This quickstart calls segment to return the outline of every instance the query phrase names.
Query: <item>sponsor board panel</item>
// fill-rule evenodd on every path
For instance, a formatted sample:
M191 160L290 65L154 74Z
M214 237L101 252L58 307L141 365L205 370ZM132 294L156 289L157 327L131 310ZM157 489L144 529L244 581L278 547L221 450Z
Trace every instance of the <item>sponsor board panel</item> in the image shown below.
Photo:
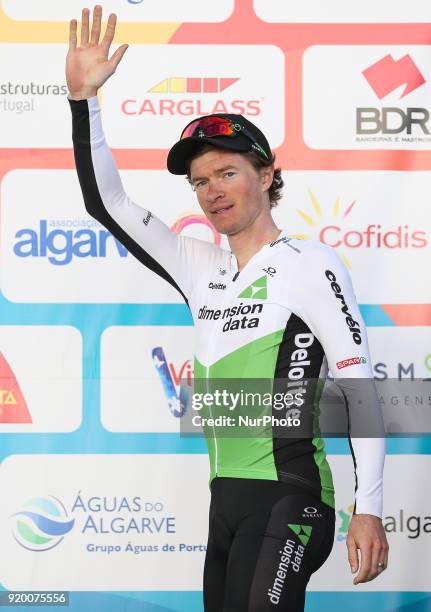
M430 46L425 45L415 46L389 45L367 46L316 46L309 47L304 53L303 66L303 104L304 110L303 129L304 141L310 147L316 149L429 150L431 146L430 98L431 84L429 77L431 66Z
M219 22L225 20L231 15L234 5L234 0L219 0L215 3L204 3L198 0L184 0L180 2L173 0L106 0L102 3L105 18L112 12L116 13L119 20L131 22ZM60 3L55 0L41 0L36 4L31 0L22 0L18 3L13 0L3 0L3 10L11 18L16 20L55 21L72 19L80 16L83 5L79 0L70 0L66 3Z
M399 380L430 379L431 375L431 327L369 327L367 331L372 361L376 380L383 380L390 379Z
M1 282L2 290L9 300L20 302L128 302L136 303L182 302L181 295L167 283L140 263L106 230L86 213L76 172L67 170L15 170L5 175L1 188L2 207L1 216ZM220 239L208 225L199 208L195 195L184 178L171 175L166 171L126 171L121 173L125 188L130 197L140 204L150 206L153 212L178 231L197 238L215 241Z
M141 327L135 326L131 328L118 326L106 328L101 339L101 418L103 426L111 431L142 432L179 432L181 419L190 406L181 407L180 396L180 381L189 380L192 384L194 331L192 327L155 326Z
M318 0L304 0L300 3L287 2L283 0L254 0L255 11L260 18L268 22L317 23L354 23L358 22L373 23L380 22L384 23L403 22L429 22L431 18L431 9L427 0L414 0L408 4L394 3L389 0L381 0L377 3L372 0L363 0L360 4L354 3L347 3L342 0L332 0L328 3L323 4Z
M423 172L316 172L286 172L284 176L286 187L286 197L273 212L279 227L288 227L292 235L317 239L335 248L350 271L356 294L359 303L400 304L431 303L430 286L422 281L427 273L431 230L431 218L424 204L424 195L430 190L430 174Z
M103 110L110 144L115 147L128 148L170 148L179 137L185 125L195 117L219 112L243 114L258 125L266 135L273 148L280 146L284 139L284 54L278 47L267 45L144 45L131 47L127 53L127 69L117 71L116 76L104 85ZM254 65L271 65L271 71L255 71Z
M82 416L82 339L78 330L70 326L0 326L0 433L13 432L69 432L79 427Z
M14 148L31 147L47 148L52 147L71 147L70 112L66 98L67 90L64 73L64 64L68 46L55 44L21 44L0 44L0 60L2 67L2 73L0 81L0 130L2 135L1 146Z
M431 578L428 570L431 559L431 549L429 541L431 534L431 518L429 510L431 501L431 495L427 487L420 486L418 482L419 475L427 474L431 468L431 460L430 456L406 455L388 455L386 459L384 484L383 524L385 528L390 548L388 568L375 580L357 587L352 584L353 579L347 559L346 538L354 501L353 466L351 456L329 456L331 468L333 472L336 495L336 526L334 547L328 560L320 570L313 574L308 589L318 591L363 591L429 591L431 587ZM318 519L308 519L310 524Z
M0 467L0 486L4 493L0 502L0 540L3 553L0 560L0 581L7 589L76 590L200 590L207 534L208 498L208 460L206 455L24 455L8 457Z

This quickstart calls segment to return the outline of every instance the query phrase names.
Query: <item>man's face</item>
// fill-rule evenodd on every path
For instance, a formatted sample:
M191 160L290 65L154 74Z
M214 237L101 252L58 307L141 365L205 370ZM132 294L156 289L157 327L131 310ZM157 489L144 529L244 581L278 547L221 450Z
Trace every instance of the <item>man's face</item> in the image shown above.
M273 168L265 168L257 171L246 157L240 153L214 148L193 159L190 166L190 179L195 190L202 210L218 232L229 235L234 235L248 227L261 216L269 213L268 189L272 182Z

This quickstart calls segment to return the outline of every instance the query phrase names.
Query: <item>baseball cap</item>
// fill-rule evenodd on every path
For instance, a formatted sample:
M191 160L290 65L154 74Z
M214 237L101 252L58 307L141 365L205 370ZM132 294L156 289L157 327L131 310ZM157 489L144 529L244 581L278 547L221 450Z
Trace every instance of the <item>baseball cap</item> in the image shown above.
M186 161L192 157L204 143L208 143L216 147L241 152L255 151L261 158L268 161L272 161L272 153L268 142L262 131L242 115L218 113L198 118L189 123L184 129L178 142L170 149L167 159L167 167L170 173L179 175L187 174Z

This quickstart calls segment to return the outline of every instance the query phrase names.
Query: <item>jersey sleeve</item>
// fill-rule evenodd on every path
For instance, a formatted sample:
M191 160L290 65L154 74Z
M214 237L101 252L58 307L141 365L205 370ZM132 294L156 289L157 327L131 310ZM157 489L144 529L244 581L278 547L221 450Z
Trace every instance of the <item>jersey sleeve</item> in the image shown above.
M383 474L385 451L385 432L381 408L374 380L365 325L361 316L348 271L334 250L330 247L317 242L302 251L294 279L293 302L296 306L296 312L307 324L322 346L336 384L344 397L348 415L349 441L355 470L356 488L355 512L382 516Z
M171 284L188 302L194 281L214 257L218 255L219 248L205 241L177 235L150 211L136 204L127 196L110 150L107 144L103 130L98 99L94 97L87 100L76 101L69 99L72 114L73 144L76 167L85 205L87 212L104 226L143 264Z

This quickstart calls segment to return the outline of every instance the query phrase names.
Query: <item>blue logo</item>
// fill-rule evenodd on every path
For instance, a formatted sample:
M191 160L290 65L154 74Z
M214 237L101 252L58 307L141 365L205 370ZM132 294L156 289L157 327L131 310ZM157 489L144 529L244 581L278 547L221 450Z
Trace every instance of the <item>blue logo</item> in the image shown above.
M24 506L22 510L13 514L11 518L13 522L12 527L13 535L16 541L24 548L31 551L45 551L53 548L59 544L67 533L71 531L75 522L74 518L71 521L64 506L60 500L52 496L43 498L35 498L28 501Z
M98 258L105 258L109 247L118 253L119 257L127 257L128 251L111 233L100 226L90 230L86 222L72 221L68 223L64 221L64 225L71 225L75 228L85 225L85 229L58 229L55 222L49 222L45 219L41 219L38 230L28 228L19 230L14 236L19 240L15 243L13 251L17 257L46 257L51 264L59 266L68 265L74 257L83 258L87 257ZM51 229L53 224L56 229Z
M153 363L159 375L168 403L169 409L173 416L178 418L182 417L186 414L189 402L189 393L192 382L191 379L191 368L189 359L180 367L178 375L173 364L168 364L165 354L162 347L155 347L152 351L152 357ZM179 394L176 388L179 386Z

